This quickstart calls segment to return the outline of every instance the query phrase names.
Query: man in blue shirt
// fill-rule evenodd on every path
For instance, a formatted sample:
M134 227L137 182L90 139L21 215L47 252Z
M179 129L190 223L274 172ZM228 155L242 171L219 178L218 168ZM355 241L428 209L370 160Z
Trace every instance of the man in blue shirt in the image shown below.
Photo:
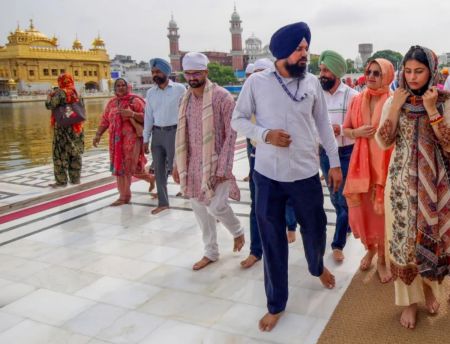
M171 65L166 61L159 58L153 58L150 62L152 77L156 85L147 91L144 124L144 133L143 133L145 152L150 153L148 148L150 136L152 136L151 149L154 166L158 197L158 206L152 210L152 214L157 214L164 210L169 209L169 202L167 188L167 180L169 172L173 165L174 154L175 150L175 138L178 119L178 109L180 101L186 90L183 85L172 81L168 78L171 72Z

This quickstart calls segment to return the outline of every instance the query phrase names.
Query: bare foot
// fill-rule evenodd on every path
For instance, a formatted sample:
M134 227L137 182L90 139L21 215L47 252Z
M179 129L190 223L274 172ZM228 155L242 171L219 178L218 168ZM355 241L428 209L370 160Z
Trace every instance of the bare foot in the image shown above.
M126 204L130 203L128 202L130 201L126 201L124 200L119 199L110 204L110 206L120 206Z
M344 259L344 255L342 250L338 249L333 249L333 253L332 253L334 261L339 263L343 261Z
M239 252L242 248L244 246L245 242L244 234L243 234L239 236L235 238L234 237L234 241L233 252Z
M365 256L362 259L360 263L360 270L362 271L366 271L370 268L372 261L373 258L376 253L377 252L373 249L371 249L367 251Z
M276 325L281 316L282 316L283 312L278 313L276 314L272 314L268 312L260 319L259 324L259 329L264 332L270 332Z
M151 193L153 192L150 193L151 199L155 199L158 198L158 194L156 193Z
M151 213L151 214L155 215L165 210L169 209L169 206L160 206L162 207L158 207L152 210Z
M255 263L261 259L262 258L257 258L257 257L251 254L247 257L247 258L240 263L241 267L245 269L252 267Z
M151 193L151 192L155 187L155 179L154 177L150 179L149 184L150 184L149 187L148 191Z
M201 270L202 269L208 265L212 263L214 263L214 261L213 261L208 258L204 256L204 257L193 265L192 269L195 271Z
M435 314L438 312L440 305L435 296L430 286L424 283L423 284L423 288L425 296L425 304L427 309L430 314Z
M392 275L390 271L389 271L385 262L383 258L381 262L380 263L380 258L379 261L377 263L377 272L381 283L387 283L392 279Z
M417 303L414 303L404 308L401 315L400 320L401 325L406 328L410 329L414 329L415 327L417 316Z
M244 182L248 182L250 178L251 177L247 176L243 178L243 180Z
M294 231L288 230L287 233L287 237L288 243L292 243L296 241L296 232Z
M333 289L335 286L335 277L331 273L325 266L322 274L319 278L324 287L328 289Z

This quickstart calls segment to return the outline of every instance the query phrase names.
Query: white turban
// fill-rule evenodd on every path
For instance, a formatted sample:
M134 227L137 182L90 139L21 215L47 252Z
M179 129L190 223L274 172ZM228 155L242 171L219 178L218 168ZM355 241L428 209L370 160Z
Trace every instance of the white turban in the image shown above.
M253 73L255 68L254 69L254 65L253 63L249 63L246 68L245 70L245 74L251 74Z
M256 71L260 70L264 70L272 67L274 64L270 59L266 58L262 58L257 60L256 60L254 64L254 70Z
M195 52L190 52L186 54L185 54L182 60L182 66L184 71L189 70L208 70L207 66L209 62L207 56L201 53Z

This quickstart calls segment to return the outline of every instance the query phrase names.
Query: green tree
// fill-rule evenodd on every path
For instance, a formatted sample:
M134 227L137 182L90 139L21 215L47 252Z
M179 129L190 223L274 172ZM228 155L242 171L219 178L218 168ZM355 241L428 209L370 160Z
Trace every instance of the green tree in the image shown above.
M401 53L390 50L381 50L376 52L367 60L370 61L376 58L384 58L388 60L393 64L395 69L398 69L403 58L403 57Z
M209 64L208 65L208 77L211 81L215 82L220 85L223 85L236 84L238 81L233 71L232 67L228 66L225 66L218 63L213 62Z
M354 61L350 59L346 59L347 71L347 73L351 74L352 73L356 73L357 71L357 69L355 67Z
M313 74L316 75L318 75L320 70L319 67L318 63L320 56L320 55L311 54L310 57L310 59L308 67L308 71Z

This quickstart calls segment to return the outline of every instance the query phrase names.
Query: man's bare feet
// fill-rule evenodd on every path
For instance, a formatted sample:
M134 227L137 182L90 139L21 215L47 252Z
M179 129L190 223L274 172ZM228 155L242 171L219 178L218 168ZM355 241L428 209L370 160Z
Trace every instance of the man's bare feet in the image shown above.
M417 303L414 303L404 308L401 315L400 320L401 325L406 328L410 329L414 329L416 324L417 314Z
M214 261L213 261L208 258L204 256L204 257L193 265L192 269L195 271L201 270L202 269L208 265L212 263L214 263Z
M435 314L438 312L440 305L435 296L430 286L424 283L423 282L423 287L425 298L425 304L427 309L430 314Z
M288 230L287 233L287 237L288 243L292 243L296 241L296 231L294 231Z
M165 210L169 209L169 206L160 206L162 207L158 207L152 210L151 213L151 214L155 215Z
M360 270L362 271L366 271L370 268L372 261L373 258L376 253L376 250L374 249L369 249L366 253L366 254L362 259L360 263Z
M247 258L240 263L241 267L245 269L252 267L255 263L261 259L262 258L257 258L257 257L251 254L247 257Z
M335 286L335 278L333 274L332 274L325 266L322 274L319 278L324 287L328 289L333 289Z
M276 325L281 316L282 316L283 312L278 313L276 314L272 314L268 312L260 319L259 324L259 329L264 332L270 332Z
M382 259L379 258L377 264L377 272L381 283L387 283L392 279L392 275L390 271L388 269L385 261L384 258Z
M239 252L241 250L245 243L245 239L244 234L243 234L239 236L235 238L234 237L234 241L233 252Z
M333 249L333 253L332 253L334 261L339 263L343 261L344 259L344 255L342 250L338 249Z

